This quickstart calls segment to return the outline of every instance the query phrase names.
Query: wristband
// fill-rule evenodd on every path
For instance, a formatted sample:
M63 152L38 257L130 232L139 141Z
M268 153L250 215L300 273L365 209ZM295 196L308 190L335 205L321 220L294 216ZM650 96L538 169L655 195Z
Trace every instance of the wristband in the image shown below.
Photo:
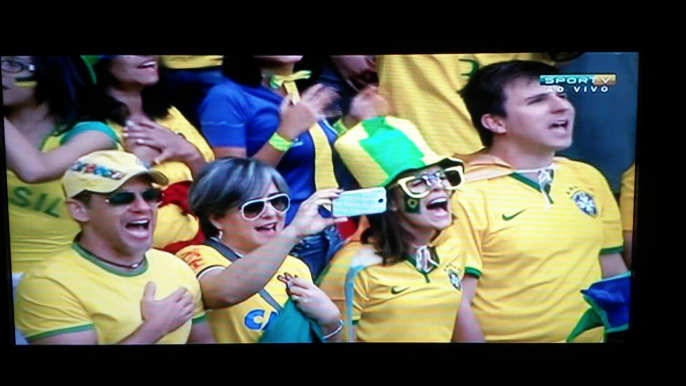
M349 130L343 123L343 119L341 118L332 125L333 128L337 133L339 137Z
M342 329L344 325L344 322L341 320L339 320L339 326L332 332L322 337L325 340L341 332Z
M270 138L268 142L271 146L278 150L282 152L284 152L288 151L291 147L294 141L293 140L289 140L280 136L276 131Z

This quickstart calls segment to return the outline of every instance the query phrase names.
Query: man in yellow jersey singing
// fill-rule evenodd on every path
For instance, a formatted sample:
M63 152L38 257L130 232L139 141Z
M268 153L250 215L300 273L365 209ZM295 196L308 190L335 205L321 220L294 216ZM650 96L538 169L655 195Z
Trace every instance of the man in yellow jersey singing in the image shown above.
M54 256L50 261L27 274L19 284L15 307L15 323L31 344L94 344L213 343L214 339L204 313L199 285L189 267L171 254L151 249L160 193L151 184L167 185L168 179L163 173L150 170L133 154L116 151L98 151L80 158L67 171L62 180L69 212L82 229L70 248Z
M540 85L540 75L557 74L556 67L533 61L508 61L485 66L473 75L461 93L486 149L467 158L466 183L464 191L454 197L454 209L461 232L468 232L480 255L481 267L467 270L463 283L463 296L471 298L474 312L487 342L564 342L588 307L580 292L599 280L628 272L620 254L623 240L618 206L603 175L590 165L555 156L555 152L571 146L575 112L565 93ZM595 328L577 337L575 342L601 342L604 330Z

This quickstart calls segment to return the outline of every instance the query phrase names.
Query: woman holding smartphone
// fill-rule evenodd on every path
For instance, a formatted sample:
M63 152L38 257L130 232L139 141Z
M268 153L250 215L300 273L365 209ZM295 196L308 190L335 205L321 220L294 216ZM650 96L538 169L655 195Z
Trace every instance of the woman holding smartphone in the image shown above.
M290 250L305 237L318 233L327 228L348 219L321 218L318 207L331 204L331 200L337 198L341 191L332 189L317 191L301 204L292 222L285 227L285 218L291 203L288 186L277 170L257 160L240 158L227 158L210 163L199 175L190 190L190 206L199 219L201 228L207 240L204 244L184 248L177 255L189 264L200 282L205 307L213 311L208 313L208 319L216 340L221 343L255 343L261 340L265 332L279 318L284 316L283 310L290 298L299 311L317 324L324 339L334 341L339 339L342 326L339 310L321 290L314 285L310 271L305 263L289 254Z
M222 68L226 81L212 88L199 109L201 130L218 158L230 156L257 159L271 165L283 176L291 191L292 203L285 220L288 225L295 216L301 203L318 190L341 187L346 188L352 183L352 179L333 150L333 144L347 129L364 118L384 114L386 111L375 112L375 102L380 98L374 87L360 93L353 103L351 113L332 126L326 120L328 106L337 98L335 91L320 84L309 87L300 94L299 87L308 82L312 72L298 67L303 67L303 56L224 56ZM303 260L310 267L313 277L317 277L330 258L342 245L341 237L336 227L330 227L305 238L293 249L292 254Z
M348 244L334 257L319 285L339 307L346 323L346 340L373 342L446 342L462 340L483 341L479 330L473 328L474 317L468 305L463 303L461 280L469 265L468 258L476 253L452 226L453 219L450 207L450 198L462 185L464 165L461 160L433 153L426 144L415 127L408 121L390 117L380 117L363 121L352 129L336 143L336 148L347 166L363 188L384 187L387 193L387 209L385 213L368 215L369 227L362 234L361 241Z

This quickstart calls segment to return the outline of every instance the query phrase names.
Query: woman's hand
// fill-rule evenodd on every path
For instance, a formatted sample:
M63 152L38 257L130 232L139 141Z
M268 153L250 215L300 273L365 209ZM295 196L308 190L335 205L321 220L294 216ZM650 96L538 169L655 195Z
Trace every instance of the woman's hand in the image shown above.
M378 91L378 87L374 85L371 85L366 87L352 99L349 113L343 119L343 123L347 128L351 128L360 122L364 120L380 116L387 116L390 112L390 105Z
M277 133L288 140L293 140L306 131L321 118L323 110L335 100L339 97L334 89L318 84L306 90L297 104L292 104L290 96L287 96L282 103L280 109L280 124Z
M368 55L343 55L339 56L331 56L331 60L341 75L343 80L352 88L358 92L366 86L378 82L377 68L374 56Z
M341 318L340 311L325 293L313 283L302 278L293 278L287 284L291 297L298 308L306 315L318 323L322 329L325 335L334 330L339 326L339 322Z
M202 156L196 147L181 136L173 132L167 128L147 119L142 119L135 121L128 121L124 131L125 145L132 153L136 146L144 146L155 149L160 153L151 162L155 164L160 164L166 161L179 161L187 164L193 162Z
M319 206L330 206L332 204L332 200L338 198L342 190L338 189L324 189L316 192L301 204L299 209L293 220L286 229L295 233L296 237L301 238L319 233L328 227L335 224L347 221L347 217L332 218L325 218L320 215L319 210Z

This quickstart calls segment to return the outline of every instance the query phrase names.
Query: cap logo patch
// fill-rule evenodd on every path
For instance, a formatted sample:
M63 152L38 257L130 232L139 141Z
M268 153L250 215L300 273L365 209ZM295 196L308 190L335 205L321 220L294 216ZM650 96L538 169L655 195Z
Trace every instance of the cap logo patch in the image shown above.
M104 166L91 163L76 162L70 169L71 171L78 172L85 174L91 174L114 180L119 180L126 176L126 173L112 169L108 168Z

